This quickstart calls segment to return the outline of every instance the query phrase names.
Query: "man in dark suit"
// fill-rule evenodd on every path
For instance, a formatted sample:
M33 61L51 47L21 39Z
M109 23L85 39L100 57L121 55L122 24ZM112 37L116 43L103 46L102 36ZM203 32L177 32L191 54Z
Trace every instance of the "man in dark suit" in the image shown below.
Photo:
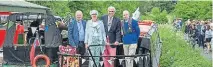
M105 50L104 55L107 55L116 56L116 47L119 43L121 39L121 26L120 19L116 17L114 17L115 11L115 7L110 6L109 8L108 6L108 15L105 15L101 17L101 21L102 19L104 24L106 34L108 35L106 36L108 41L108 44L112 44L110 45L111 46L107 45ZM107 60L110 59L112 59L112 56L111 58L105 57L104 59L103 57L104 63L104 67L114 67L114 63L110 64L109 64Z

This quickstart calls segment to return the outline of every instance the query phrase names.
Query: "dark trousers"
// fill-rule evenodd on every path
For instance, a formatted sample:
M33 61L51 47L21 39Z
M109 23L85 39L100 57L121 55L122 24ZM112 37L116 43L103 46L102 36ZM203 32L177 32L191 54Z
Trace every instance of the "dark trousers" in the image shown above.
M77 48L77 53L81 55L84 55L85 51L85 46L84 41L79 41L79 44Z
M198 38L198 42L200 48L202 46L204 49L204 35L199 35Z
M151 59L151 55L146 56L148 58L145 58L145 56L141 58L139 60L137 66L140 67L151 67L151 62L152 64ZM139 52L138 50L138 54L146 54L150 53L151 54L149 49L143 48L138 48ZM143 60L141 59L143 58Z
M77 54L80 54L81 56L85 54L85 46L84 41L79 41L79 44L77 48ZM79 64L80 62L79 67L83 67L82 66L81 62L82 64L82 58L84 58L83 57L79 58Z
M123 61L121 65L119 62L118 58L119 59L124 59L124 57L117 57L118 59L115 59L115 64L114 62L115 66L113 67L125 67L125 61ZM116 50L116 55L124 55L123 46L124 45L118 45L116 48L117 52Z
M192 45L193 48L195 48L196 41L196 37L191 37Z

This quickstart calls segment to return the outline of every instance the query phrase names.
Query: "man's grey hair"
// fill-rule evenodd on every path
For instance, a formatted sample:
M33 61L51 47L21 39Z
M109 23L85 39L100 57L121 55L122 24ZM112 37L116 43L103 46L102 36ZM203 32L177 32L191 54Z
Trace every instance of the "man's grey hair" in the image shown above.
M78 10L74 13L76 14L79 13L83 14L82 11Z
M129 11L128 10L124 10L123 13L126 12L128 13L129 16Z
M115 7L111 6L110 7L109 5L108 10L111 8L115 10L115 13L116 11Z

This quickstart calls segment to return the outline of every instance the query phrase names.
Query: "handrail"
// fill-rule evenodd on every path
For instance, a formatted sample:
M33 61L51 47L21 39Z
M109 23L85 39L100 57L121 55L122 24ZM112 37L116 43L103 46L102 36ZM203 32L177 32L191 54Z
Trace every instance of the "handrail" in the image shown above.
M109 46L116 46L123 45L123 43L119 43L118 45L113 44L109 44ZM96 46L107 46L105 45L89 45L89 47Z
M134 57L143 56L147 56L151 54L143 54L129 55L123 55L109 56L105 56L107 55L103 56L105 55L95 56L88 56L76 54L76 55L69 54L63 53L58 52L58 55L68 56L75 57Z

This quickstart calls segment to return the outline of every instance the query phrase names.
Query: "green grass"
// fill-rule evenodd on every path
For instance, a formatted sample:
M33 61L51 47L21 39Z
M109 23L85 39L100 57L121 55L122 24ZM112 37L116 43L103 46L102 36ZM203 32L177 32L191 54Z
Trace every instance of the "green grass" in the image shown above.
M173 29L172 25L168 24L163 24L159 25L159 30L160 36L162 40L163 44L162 45L162 52L160 60L160 66L163 67L212 67L211 61L210 61L206 59L202 56L200 55L200 51L198 50L193 49L184 39L184 36L182 32L175 32L171 29Z

